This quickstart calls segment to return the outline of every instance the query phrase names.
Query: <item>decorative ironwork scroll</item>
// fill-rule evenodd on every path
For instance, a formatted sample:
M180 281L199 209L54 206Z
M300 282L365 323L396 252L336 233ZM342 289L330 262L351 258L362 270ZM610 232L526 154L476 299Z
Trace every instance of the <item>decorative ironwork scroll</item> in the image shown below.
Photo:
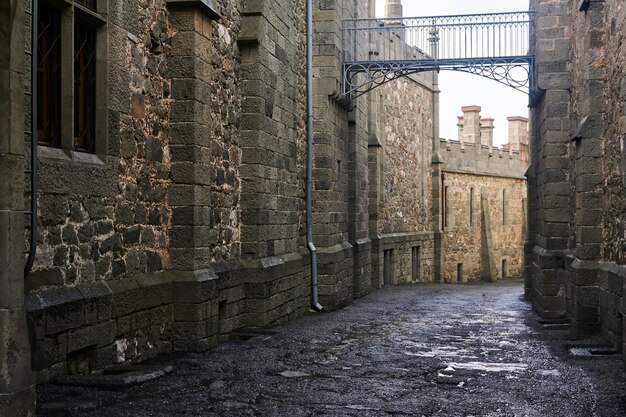
M530 32L531 12L513 12L505 13L384 19L354 19L344 21L344 98L355 98L389 81L418 72L448 70L467 72L487 77L524 92L534 89L534 78L533 74L534 56L530 54Z

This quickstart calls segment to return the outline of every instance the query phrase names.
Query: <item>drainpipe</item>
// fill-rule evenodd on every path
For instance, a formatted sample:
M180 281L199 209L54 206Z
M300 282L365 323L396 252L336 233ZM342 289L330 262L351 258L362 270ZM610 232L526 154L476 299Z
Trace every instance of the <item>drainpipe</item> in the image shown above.
M306 209L307 247L310 252L311 262L311 307L317 311L323 311L323 306L319 303L318 292L318 279L317 256L317 250L313 242L313 205L312 201L313 183L313 0L307 0L306 24L307 52L307 79L306 83L307 93L307 160L306 183Z
M32 0L32 30L31 53L31 127L30 131L31 141L31 162L30 166L31 184L31 194L30 221L30 245L26 263L24 269L24 276L28 275L32 268L36 255L38 235L37 200L38 179L37 172L37 125L38 113L37 115L38 77L37 59L38 51L38 24L39 4L39 0Z

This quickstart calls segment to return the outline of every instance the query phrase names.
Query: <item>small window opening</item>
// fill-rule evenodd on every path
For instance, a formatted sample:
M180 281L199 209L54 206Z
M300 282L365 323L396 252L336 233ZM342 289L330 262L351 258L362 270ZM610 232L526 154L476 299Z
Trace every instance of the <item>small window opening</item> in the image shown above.
M389 249L384 251L383 275L384 281L384 285L393 285L393 249Z
M444 188L443 209L443 215L444 217L443 222L444 228L448 228L449 226L449 215L448 202L449 194L448 196L449 189L448 185Z
M507 224L507 219L508 215L507 211L506 190L503 190L502 193L502 224L505 225Z
M413 246L412 249L412 279L414 282L418 282L420 280L421 276L421 271L420 246Z
M474 188L470 188L469 201L469 226L472 227L474 226Z

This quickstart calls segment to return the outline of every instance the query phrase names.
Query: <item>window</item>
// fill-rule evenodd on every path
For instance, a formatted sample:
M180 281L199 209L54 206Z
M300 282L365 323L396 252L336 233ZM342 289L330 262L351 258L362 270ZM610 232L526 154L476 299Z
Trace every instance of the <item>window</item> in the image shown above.
M95 53L96 45L96 32L94 28L83 22L76 20L74 28L74 141L74 148L92 151L94 147L95 125L96 63Z
M474 188L470 188L469 197L469 226L472 227L474 226Z
M97 50L99 45L105 46L105 42L97 42L105 22L100 13L105 9L105 0L57 0L40 2L38 21L37 56L38 79L37 114L37 131L39 144L69 150L78 150L88 152L96 152L96 133L99 129L99 122L97 113L98 97L107 97L103 92L99 92L96 81L98 76L106 77L106 69L98 66L98 56L106 56L105 52Z
M507 211L506 190L503 190L502 193L502 225L506 225L507 223L507 219L508 215Z
M417 282L420 280L421 274L421 261L420 246L415 246L413 247L412 248L412 278L413 282Z
M60 11L42 2L39 10L38 33L38 55L37 59L38 77L38 91L37 104L38 110L37 131L39 143L57 147L60 147L60 90L61 78L60 65L61 57L60 48L61 40Z
M394 256L393 249L388 249L383 251L383 285L394 285Z
M448 228L449 226L449 209L448 207L449 203L448 186L445 186L444 190L443 203L443 224L444 228Z

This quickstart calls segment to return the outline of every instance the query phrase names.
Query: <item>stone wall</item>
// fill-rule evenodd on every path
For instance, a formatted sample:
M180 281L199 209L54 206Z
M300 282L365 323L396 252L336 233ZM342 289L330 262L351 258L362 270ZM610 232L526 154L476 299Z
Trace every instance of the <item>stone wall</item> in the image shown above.
M23 51L26 47L24 32L24 28L27 23L24 11L24 2L11 0L0 3L0 88L0 111L3 115L0 119L0 209L0 282L0 415L34 416L35 394L33 375L31 369L31 347L29 342L24 301L24 283L23 279L24 257L24 210L25 206L23 182L24 178L25 150L23 138L25 127L25 86L24 77L26 72Z
M526 184L525 179L476 175L444 171L444 191L446 199L445 205L446 209L444 233L445 256L444 282L462 282L482 280L494 281L499 279L522 276L523 243L524 239L523 232L525 228L525 204Z
M314 38L314 103L315 121L314 213L315 221L313 231L319 255L319 291L321 304L333 308L348 305L355 296L369 292L369 270L370 244L367 231L367 120L366 98L362 97L351 103L341 100L342 48L342 20L368 16L368 5L364 2L349 3L333 0L314 1L316 32Z
M431 74L423 73L392 81L372 93L374 118L380 127L375 138L370 140L370 177L373 183L370 189L370 231L373 243L372 273L372 285L376 287L395 284L432 281L434 276L433 265L434 244L432 232L433 228L433 211L432 178L430 171L433 150L432 141L434 116L433 109L433 86Z
M384 101L383 159L382 183L380 190L379 225L377 233L420 232L430 230L432 226L432 177L428 174L432 152L432 87L425 78L429 73L419 78L415 76L399 79L384 86L380 91Z
M530 243L534 246L533 255L528 257L526 266L531 286L529 291L537 311L545 317L567 316L572 325L572 335L580 338L599 331L617 348L622 349L623 332L624 232L621 212L624 206L624 121L624 79L623 44L626 13L620 1L592 2L534 1L537 12L534 33L534 45L537 57L538 86L541 94L537 99L533 111L534 129L531 146L533 164L530 199L535 201L530 207L535 232Z
M111 0L98 4L108 24L100 29L109 45L98 49L101 84L106 88L104 143L97 146L95 154L39 146L39 169L42 184L39 195L40 236L34 270L28 275L26 305L33 333L33 366L41 382L63 373L84 373L123 361L138 361L171 350L203 350L240 328L272 326L304 313L308 305L310 266L305 239L305 4L304 0L181 2L157 0L130 2ZM322 303L328 310L340 307L370 291L370 244L367 217L367 108L356 100L354 110L338 99L341 18L367 15L367 6L349 7L340 2L320 1L315 4L318 31L315 42L316 99L315 196L314 231L319 252L320 292Z
M464 116L459 118L459 140L441 140L441 155L444 161L442 182L443 188L443 237L444 267L443 276L445 282L461 282L481 280L493 281L508 277L521 277L523 272L523 251L526 228L526 180L524 176L528 163L525 152L519 151L526 146L526 136L523 132L527 130L527 119L520 117L511 117L508 122L516 128L508 129L516 134L509 136L509 142L501 148L493 147L492 139L493 119L480 119L480 106L468 106L463 108Z

